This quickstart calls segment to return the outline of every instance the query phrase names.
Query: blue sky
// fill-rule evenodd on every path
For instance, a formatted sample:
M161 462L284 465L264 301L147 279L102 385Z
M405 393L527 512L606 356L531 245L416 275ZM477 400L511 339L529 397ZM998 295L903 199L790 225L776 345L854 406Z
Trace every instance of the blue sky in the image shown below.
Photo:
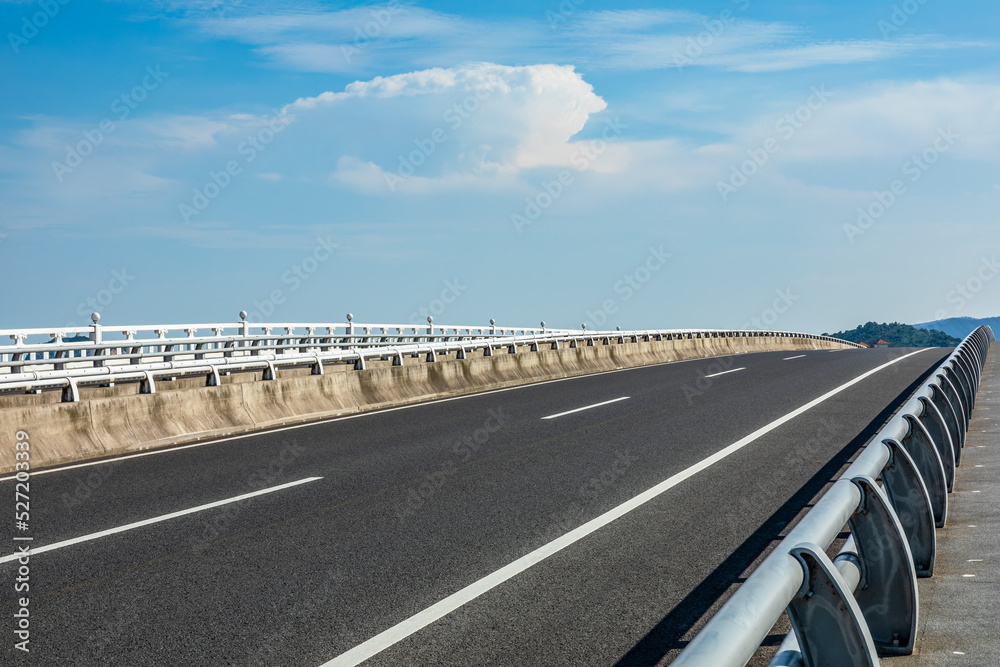
M3 288L3 328L83 325L96 304L105 325L234 321L242 308L257 322L339 322L349 310L359 322L417 322L431 312L438 323L533 325L542 320L555 327L767 327L818 332L849 328L869 320L919 321L1000 314L998 271L1000 191L1000 8L993 2L768 2L757 0L664 3L581 0L487 3L431 2L358 3L219 1L5 1L0 6L0 272Z

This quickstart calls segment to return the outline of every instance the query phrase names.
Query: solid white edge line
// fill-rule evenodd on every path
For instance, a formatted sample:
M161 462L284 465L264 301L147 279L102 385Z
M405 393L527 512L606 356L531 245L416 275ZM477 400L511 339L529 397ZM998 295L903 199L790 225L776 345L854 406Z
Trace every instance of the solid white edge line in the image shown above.
M310 477L303 479L214 502L117 527L43 546L30 548L27 553L17 553L6 556L0 557L0 563L13 561L26 555L31 556L111 535L205 510L281 490L306 483L322 479L322 477Z
M547 420L563 416L598 407L625 400L629 399L631 397L626 396L582 407L556 414L543 417L540 419Z
M712 374L703 376L705 378L711 378L730 373L746 370L746 367L741 367L739 368L733 369Z
M786 360L791 360L805 357L806 355L802 354L804 355L800 355L789 357L782 359L783 361Z
M498 393L518 390L546 384L568 381L605 374L624 372L667 365L693 362L715 357L700 357L596 372L562 378L558 378L503 388L392 407L366 411L266 430L255 431L178 446L168 447L81 463L29 472L32 477L40 475L84 467L106 464L134 458L164 454L231 441L315 426L391 412ZM5 477L0 477L0 482L14 480L15 474ZM738 355L719 355L723 356L740 356Z
M926 350L926 348L902 356L867 372L813 400L699 462L603 514L443 599L427 608L327 662L319 667L354 667L409 636L433 623L495 587L655 498L673 487L722 460L780 426L889 366Z

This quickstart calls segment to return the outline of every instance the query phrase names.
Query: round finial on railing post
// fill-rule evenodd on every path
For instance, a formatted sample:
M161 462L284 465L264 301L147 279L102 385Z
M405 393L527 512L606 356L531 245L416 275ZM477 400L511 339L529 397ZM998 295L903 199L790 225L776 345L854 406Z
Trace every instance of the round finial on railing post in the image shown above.
M492 318L490 320L491 331L491 335L495 335L496 333L495 320L496 319Z
M582 323L581 326L582 330L586 331L586 323Z
M353 323L353 313L347 313L346 317L348 325L345 329L347 335L352 336L354 332Z
M621 331L621 327L620 326L616 326L616 330L619 331Z
M240 316L241 321L245 321L248 315L247 311L243 310L242 309L239 313L239 318Z
M541 327L543 331L544 331L546 324L544 320L540 322Z
M433 324L433 317L429 315L428 315L426 319L427 323L428 323L427 334L429 335L433 335L434 331Z
M347 313L346 318L348 322L351 322L353 319L353 314L351 313Z
M428 317L427 315L427 321L429 324L433 322L433 317L429 315Z
M98 323L101 317L100 313L95 311L91 315L91 319L95 325Z

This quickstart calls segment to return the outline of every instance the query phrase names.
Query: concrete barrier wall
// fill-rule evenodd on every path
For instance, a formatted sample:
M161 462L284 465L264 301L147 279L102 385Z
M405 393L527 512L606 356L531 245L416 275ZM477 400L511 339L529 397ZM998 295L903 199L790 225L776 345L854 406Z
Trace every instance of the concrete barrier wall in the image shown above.
M164 390L162 382L156 394L138 395L138 384L103 389L76 403L52 402L51 397L14 397L7 403L0 397L0 473L14 471L15 433L25 429L31 436L31 469L39 468L215 438L296 423L540 381L665 362L738 353L783 350L833 349L849 347L828 341L800 338L752 337L747 338L709 338L585 346L533 352L522 346L515 355L501 348L490 357L473 357L463 360L443 356L433 363L407 357L403 366L376 365L364 371L332 370L322 375L288 375L272 381L246 381L246 377L228 376L220 387L199 386Z

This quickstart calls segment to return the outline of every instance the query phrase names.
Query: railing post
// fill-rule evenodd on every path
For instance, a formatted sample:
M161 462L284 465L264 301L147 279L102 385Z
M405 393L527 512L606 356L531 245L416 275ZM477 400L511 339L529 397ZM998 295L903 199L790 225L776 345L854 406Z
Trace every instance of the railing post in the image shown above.
M967 427L967 423L964 418L964 409L962 405L962 400L954 384L946 372L942 370L936 377L940 380L939 385L946 400L950 406L954 423L949 423L949 428L954 427L955 431L952 433L956 454L956 465L960 464L961 450L964 446ZM945 420L949 422L949 415L942 409Z
M90 340L95 346L91 352L91 356L99 357L102 356L98 347L102 342L102 327L98 323L100 319L100 313L94 312L91 316L93 323L90 334ZM99 367L104 365L103 359L95 359L93 363L93 367Z
M246 310L241 310L239 314L240 320L238 337L239 339L231 343L227 343L226 348L231 347L234 349L244 348L250 345L248 340L250 333L250 323L246 321L248 314ZM228 351L223 356L230 357L235 356L233 351Z
M922 406L922 413L918 418L928 433L932 441L936 446L943 465L946 478L947 489L949 493L953 490L956 476L956 463L950 433L942 415L935 404L929 399L922 396L919 400Z
M913 651L918 613L918 599L916 575L913 559L901 524L888 500L872 478L865 476L856 476L851 480L861 491L862 499L857 510L848 522L861 565L862 578L853 594L862 613L876 647L884 654L909 655Z
M902 440L902 444L913 459L920 473L928 492L931 502L936 527L943 527L946 521L948 501L947 496L947 483L943 464L937 448L921 422L915 416L907 414L902 416L909 426L909 434Z
M885 492L893 506L897 516L907 538L916 576L921 578L932 576L934 566L936 549L936 537L933 512L929 495L914 461L900 443L890 438L882 442L890 450L890 459L881 472Z
M802 587L789 604L787 609L806 667L877 667L879 663L875 645L858 603L823 549L814 544L807 542L794 547L789 554L802 565L804 578Z

